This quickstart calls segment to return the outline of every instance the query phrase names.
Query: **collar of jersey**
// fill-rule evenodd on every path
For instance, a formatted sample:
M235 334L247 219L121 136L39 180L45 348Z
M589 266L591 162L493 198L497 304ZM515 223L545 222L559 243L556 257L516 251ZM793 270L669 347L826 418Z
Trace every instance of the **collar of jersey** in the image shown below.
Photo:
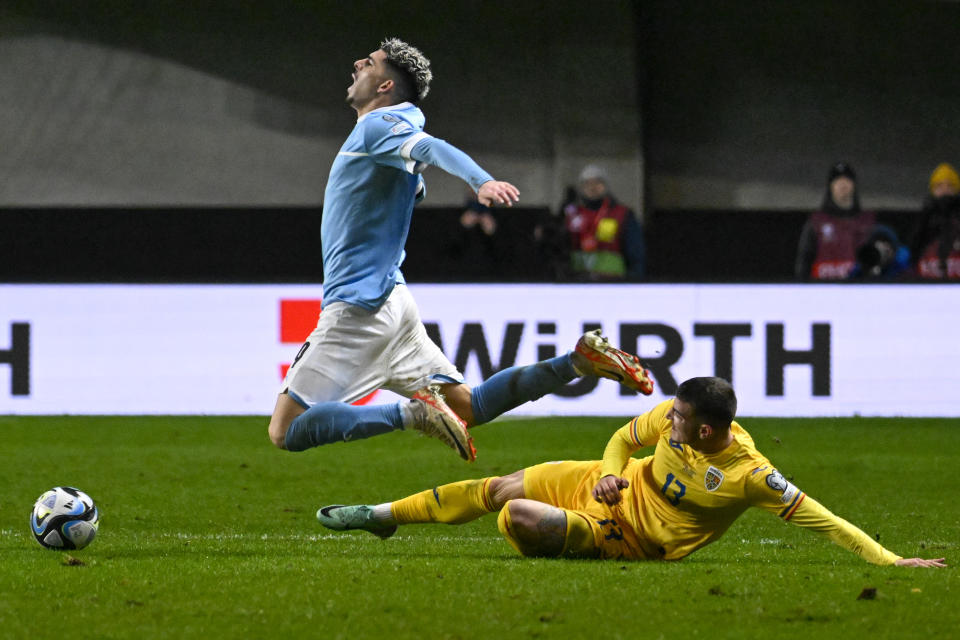
M408 101L404 102L375 109L366 113L358 118L357 122L361 122L369 116L376 113L380 112L400 110L414 106Z
M742 444L734 432L734 441L726 447L719 451L711 453L702 453L691 448L690 449L695 458L703 460L718 465L727 462L741 452Z

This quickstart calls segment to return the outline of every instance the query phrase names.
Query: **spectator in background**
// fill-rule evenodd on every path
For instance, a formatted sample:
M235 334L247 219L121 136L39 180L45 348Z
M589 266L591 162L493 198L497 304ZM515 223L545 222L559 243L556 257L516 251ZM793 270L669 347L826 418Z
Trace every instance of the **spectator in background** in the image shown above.
M820 209L810 215L801 233L795 267L795 276L801 280L840 280L849 278L857 262L857 251L869 238L875 226L876 216L874 212L861 210L855 172L850 165L844 162L838 162L829 169L826 192Z
M469 273L480 280L503 279L510 269L507 247L504 246L503 234L499 232L498 220L490 208L480 203L472 188L468 188L464 209L459 220L459 233L451 239L449 249L459 263L469 265Z
M581 172L575 199L564 206L564 217L570 244L570 264L575 279L599 281L637 280L643 277L645 262L645 246L642 228L636 216L630 209L616 201L610 192L605 171L597 165L588 165Z
M911 250L915 264L917 276L924 279L960 279L960 176L950 164L944 163L937 166L931 176L929 183L929 194L924 202L920 220L911 241Z

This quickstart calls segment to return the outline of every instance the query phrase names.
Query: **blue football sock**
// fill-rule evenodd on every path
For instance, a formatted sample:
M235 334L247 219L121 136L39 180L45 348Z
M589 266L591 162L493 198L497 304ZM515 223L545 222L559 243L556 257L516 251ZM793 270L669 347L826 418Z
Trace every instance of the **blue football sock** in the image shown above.
M512 367L500 371L472 390L471 402L475 424L482 424L526 402L538 399L578 377L569 354L563 355L531 365Z
M290 451L302 451L306 449L336 442L362 439L403 428L402 415L399 403L387 405L356 406L340 402L323 402L315 405L293 420L285 437L285 448Z

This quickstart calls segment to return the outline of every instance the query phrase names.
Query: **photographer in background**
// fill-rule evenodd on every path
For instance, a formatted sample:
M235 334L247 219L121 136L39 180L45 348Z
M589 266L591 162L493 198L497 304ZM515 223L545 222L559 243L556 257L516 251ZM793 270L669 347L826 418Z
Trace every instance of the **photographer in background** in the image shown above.
M906 274L910 268L910 251L899 240L893 229L884 225L876 225L868 240L856 250L856 264L850 274L850 279L883 280L894 280Z

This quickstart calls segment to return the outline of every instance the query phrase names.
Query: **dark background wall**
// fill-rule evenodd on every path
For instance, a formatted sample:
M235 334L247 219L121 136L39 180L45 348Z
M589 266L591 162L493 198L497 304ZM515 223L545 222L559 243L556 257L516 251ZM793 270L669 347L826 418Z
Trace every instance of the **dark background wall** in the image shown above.
M15 0L0 7L0 81L9 90L0 96L0 143L8 152L0 158L0 204L19 205L311 205L320 202L330 162L357 118L344 102L353 62L376 48L384 36L399 35L422 49L432 59L435 81L424 105L428 132L464 147L494 174L517 183L529 205L560 200L562 189L589 160L601 159L608 165L619 192L636 206L642 191L633 6L628 2L534 2L410 0L404 3L321 1L241 3L158 0L154 2ZM438 170L428 171L430 205L462 203L465 186Z
M320 282L323 266L316 245L304 239L319 237L321 214L316 207L99 208L22 208L0 211L0 282L221 282L225 283ZM644 280L660 282L767 282L792 280L797 237L807 215L806 211L710 210L656 210L647 215L648 261ZM460 209L437 208L413 216L403 271L410 282L561 282L573 280L555 246L534 241L536 227L549 228L552 215L545 207L496 211L499 227L494 247L459 226ZM913 224L910 212L882 211L879 220L906 236Z
M960 57L954 34L960 19L960 5L954 2L652 2L640 3L644 18L641 39L646 71L645 92L646 155L653 206L744 207L773 208L814 205L822 195L827 168L838 159L846 159L857 168L865 206L917 207L932 169L942 161L960 163L960 83L957 79Z
M314 227L329 163L355 118L343 102L351 64L387 35L399 35L421 46L432 58L437 80L425 105L429 131L466 149L495 174L521 186L525 211L515 212L509 245L523 251L540 215L555 207L584 162L601 162L609 168L614 192L646 218L651 278L741 278L744 263L728 256L749 250L755 279L787 278L803 213L821 202L827 166L841 158L857 168L862 200L908 230L933 166L942 161L960 162L960 84L956 80L960 51L954 42L960 7L956 2L671 2L667 0L518 2L495 1L356 3L310 0L265 3L12 0L0 6L0 205L5 279L24 281L45 264L10 262L30 249L15 238L47 238L32 245L59 257L45 263L52 279L67 279L82 261L67 258L94 248L157 247L160 230L186 242L218 237L217 250L252 260L238 247L253 237L267 256L300 251L280 221ZM454 214L465 193L460 182L432 168L427 175L437 230ZM242 278L223 269L230 260L210 255L206 261L179 256L197 268L191 279ZM686 260L671 249L679 238L698 243L703 262ZM166 271L151 276L113 264L114 279L170 278ZM141 264L163 264L142 254ZM407 267L416 270L415 248ZM122 247L124 233L137 239Z
M309 205L319 201L330 158L354 120L343 102L351 62L391 33L419 44L433 59L437 80L426 107L429 130L468 149L497 173L520 183L529 205L557 205L563 189L587 160L609 163L616 191L633 207L807 208L820 201L826 167L841 157L858 167L865 206L908 209L919 201L931 170L940 161L956 161L960 132L959 48L954 44L960 9L957 2L832 2L614 0L537 2L412 0L402 3L307 0L265 3L91 0L11 0L0 5L0 141L5 151L0 161L0 204ZM462 186L434 171L434 204L451 205L462 199Z

